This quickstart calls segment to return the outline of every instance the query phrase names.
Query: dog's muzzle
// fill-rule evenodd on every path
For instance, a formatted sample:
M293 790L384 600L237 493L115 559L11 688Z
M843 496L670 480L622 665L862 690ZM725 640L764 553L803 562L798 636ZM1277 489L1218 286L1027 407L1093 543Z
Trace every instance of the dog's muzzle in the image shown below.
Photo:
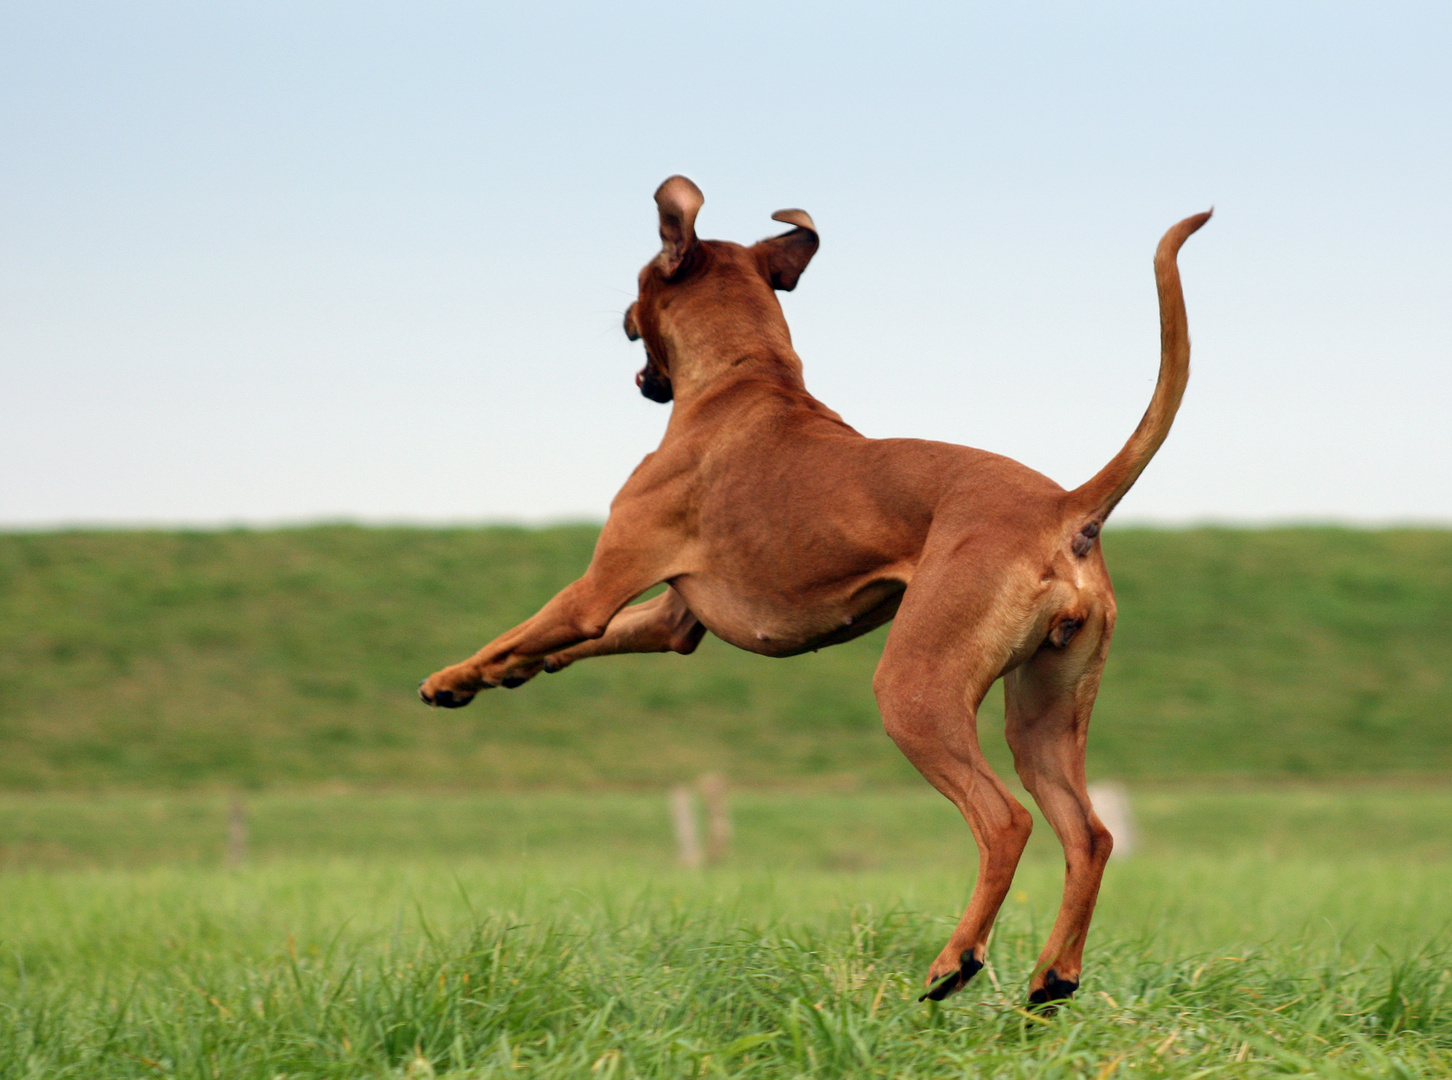
M652 401L659 403L669 403L673 397L673 390L669 379L660 377L648 367L639 370L635 378L636 384L643 396Z

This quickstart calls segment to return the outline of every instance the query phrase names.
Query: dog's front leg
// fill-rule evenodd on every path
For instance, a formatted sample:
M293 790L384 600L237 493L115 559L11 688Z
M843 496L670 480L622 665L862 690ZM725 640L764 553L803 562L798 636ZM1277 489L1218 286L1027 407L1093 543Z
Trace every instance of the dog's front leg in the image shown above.
M557 594L534 616L494 640L469 659L432 674L420 685L419 696L428 704L454 708L467 704L480 690L501 686L513 689L544 669L548 656L603 636L618 609L654 582L630 578L616 579L592 570Z
M467 704L480 690L498 687L515 688L544 669L548 657L602 637L625 605L655 585L680 575L691 553L676 529L689 472L676 466L667 455L648 456L616 497L585 575L561 590L535 615L493 641L467 660L434 673L422 682L418 692L425 703L452 708Z
M577 660L598 656L637 653L673 651L684 655L693 652L707 631L674 588L669 588L659 596L623 609L612 619L603 635L552 654L544 661L543 670L551 673L559 671Z

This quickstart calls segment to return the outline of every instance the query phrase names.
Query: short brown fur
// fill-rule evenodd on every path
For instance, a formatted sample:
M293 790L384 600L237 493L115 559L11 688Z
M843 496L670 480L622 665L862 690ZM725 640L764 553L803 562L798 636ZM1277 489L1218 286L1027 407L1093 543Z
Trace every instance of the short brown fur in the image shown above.
M644 341L648 361L636 380L646 397L675 403L661 446L638 466L615 499L587 571L526 622L421 684L423 701L456 708L491 686L512 687L583 658L628 652L693 651L707 630L744 650L783 657L849 640L894 619L873 684L887 731L917 768L966 817L980 850L980 870L967 911L927 974L930 996L941 999L961 987L983 962L991 928L1031 829L1031 817L988 766L977 741L976 711L992 682L1005 678L1006 733L1018 773L1063 845L1067 866L1063 903L1030 982L1030 1001L1041 1003L1072 995L1080 977L1084 944L1112 838L1090 806L1083 767L1088 724L1115 621L1115 598L1097 539L1102 523L1146 465L1169 431L1188 377L1189 341L1175 254L1210 213L1185 219L1166 233L1154 258L1162 329L1161 369L1149 409L1123 449L1089 482L1071 492L1009 458L944 442L864 438L808 393L774 289L792 289L818 247L817 231L803 210L774 214L794 229L751 246L697 239L693 226L703 198L693 182L673 176L657 192L663 250L639 275L639 296L625 316L626 334ZM658 582L669 587L655 599L625 606Z

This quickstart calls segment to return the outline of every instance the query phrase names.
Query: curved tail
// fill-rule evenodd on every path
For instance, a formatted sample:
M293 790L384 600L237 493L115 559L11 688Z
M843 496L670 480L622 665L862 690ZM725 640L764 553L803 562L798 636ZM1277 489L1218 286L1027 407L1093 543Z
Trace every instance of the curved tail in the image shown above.
M1085 517L1079 533L1091 541L1121 498L1126 494L1167 437L1188 380L1190 347L1185 309L1176 256L1183 243L1211 217L1212 210L1189 217L1170 228L1159 243L1154 262L1161 321L1161 363L1156 387L1144 416L1122 449L1091 479L1068 495L1069 505Z

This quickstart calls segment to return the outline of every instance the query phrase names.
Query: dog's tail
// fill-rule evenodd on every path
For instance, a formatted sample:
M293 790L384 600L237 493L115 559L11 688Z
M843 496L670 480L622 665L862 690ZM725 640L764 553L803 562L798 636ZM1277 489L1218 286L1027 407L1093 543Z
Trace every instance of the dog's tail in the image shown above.
M1206 211L1181 221L1166 232L1157 249L1154 263L1161 319L1161 363L1157 383L1146 412L1126 444L1092 479L1069 494L1068 505L1082 519L1074 541L1075 550L1084 555L1110 512L1126 494L1167 437L1188 380L1190 347L1185 309L1176 256L1186 239L1208 221L1213 211Z

